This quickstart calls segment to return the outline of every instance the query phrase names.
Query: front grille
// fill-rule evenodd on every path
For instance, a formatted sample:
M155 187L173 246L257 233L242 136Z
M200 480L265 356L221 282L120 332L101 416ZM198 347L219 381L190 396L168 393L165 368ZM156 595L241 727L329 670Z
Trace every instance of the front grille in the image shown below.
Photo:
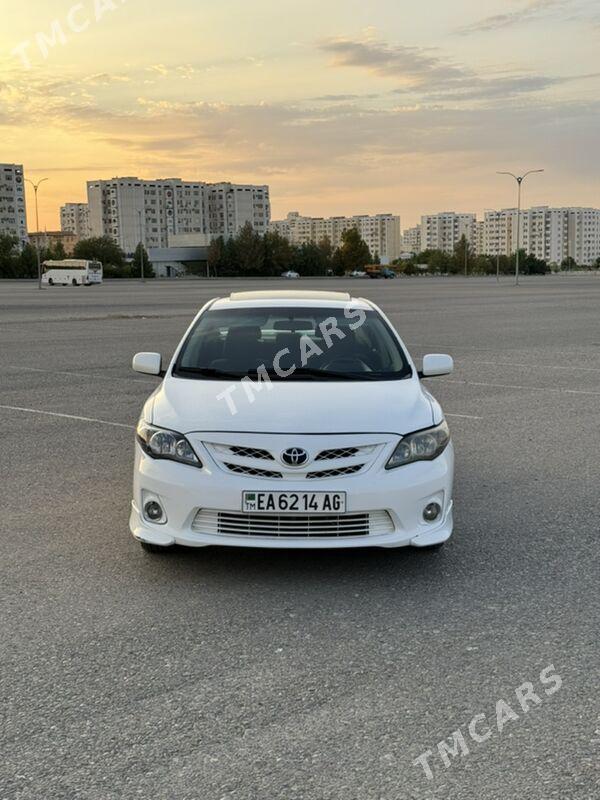
M201 509L197 513L192 524L192 530L197 533L236 536L316 538L336 538L365 536L390 533L394 531L392 519L387 511L381 511L335 515L285 515L254 513L250 514L206 509Z
M231 473L241 474L256 477L260 477L278 479L282 479L283 475L279 472L272 471L244 465L228 463L224 463L224 465Z
M340 476L353 474L361 470L364 466L364 464L350 466L321 471L309 472L306 476L307 479L320 479L331 478Z
M339 448L324 450L319 453L316 458L316 461L331 460L353 457L358 454L359 450L357 447L345 447L343 448Z
M230 451L233 455L246 458L250 458L266 460L274 460L273 457L269 451L259 448L239 446L230 446Z

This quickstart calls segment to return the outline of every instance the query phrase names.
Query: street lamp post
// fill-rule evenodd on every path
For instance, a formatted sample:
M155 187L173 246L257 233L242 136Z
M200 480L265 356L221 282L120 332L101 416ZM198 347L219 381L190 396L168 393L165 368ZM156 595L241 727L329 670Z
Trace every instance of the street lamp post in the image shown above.
M36 223L36 230L37 234L36 239L37 266L38 270L38 289L42 290L42 276L41 267L39 225L38 196L38 190L40 185L45 181L49 180L48 178L44 178L37 182L37 184L29 179L24 179L33 186L35 201Z
M523 181L531 174L544 172L543 168L529 171L520 176L518 176L510 172L499 172L496 174L508 175L514 178L518 185L518 204L517 227L516 265L515 272L515 284L519 285L520 250L521 211L521 191Z

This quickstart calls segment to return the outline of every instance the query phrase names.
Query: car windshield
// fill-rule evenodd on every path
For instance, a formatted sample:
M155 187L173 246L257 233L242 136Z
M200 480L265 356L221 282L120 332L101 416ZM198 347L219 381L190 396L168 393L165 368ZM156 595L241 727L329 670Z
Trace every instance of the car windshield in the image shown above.
M382 317L376 311L349 308L291 307L259 307L219 309L203 313L183 344L172 373L177 377L218 380L267 377L271 380L352 380L356 381L405 379L412 375L412 370L399 342Z

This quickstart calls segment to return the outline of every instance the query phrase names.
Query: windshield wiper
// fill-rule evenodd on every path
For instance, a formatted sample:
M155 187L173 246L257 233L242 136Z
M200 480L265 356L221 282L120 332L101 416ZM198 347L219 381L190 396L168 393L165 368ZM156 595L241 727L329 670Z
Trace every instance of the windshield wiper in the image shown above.
M365 372L357 373L353 373L335 372L308 367L298 367L290 377L313 377L317 379L344 380L380 380L374 373Z
M195 375L202 377L220 379L220 378L238 380L246 376L246 373L235 373L212 368L185 367L179 366L174 371L174 375L183 374Z

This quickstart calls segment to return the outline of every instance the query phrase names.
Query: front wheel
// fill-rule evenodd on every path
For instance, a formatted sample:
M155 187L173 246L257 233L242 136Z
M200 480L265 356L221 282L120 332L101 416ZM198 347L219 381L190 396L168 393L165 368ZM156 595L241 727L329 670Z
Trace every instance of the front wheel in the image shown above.
M144 541L140 541L141 548L147 552L154 554L159 554L163 555L168 553L172 548L172 546L163 546L150 543Z

